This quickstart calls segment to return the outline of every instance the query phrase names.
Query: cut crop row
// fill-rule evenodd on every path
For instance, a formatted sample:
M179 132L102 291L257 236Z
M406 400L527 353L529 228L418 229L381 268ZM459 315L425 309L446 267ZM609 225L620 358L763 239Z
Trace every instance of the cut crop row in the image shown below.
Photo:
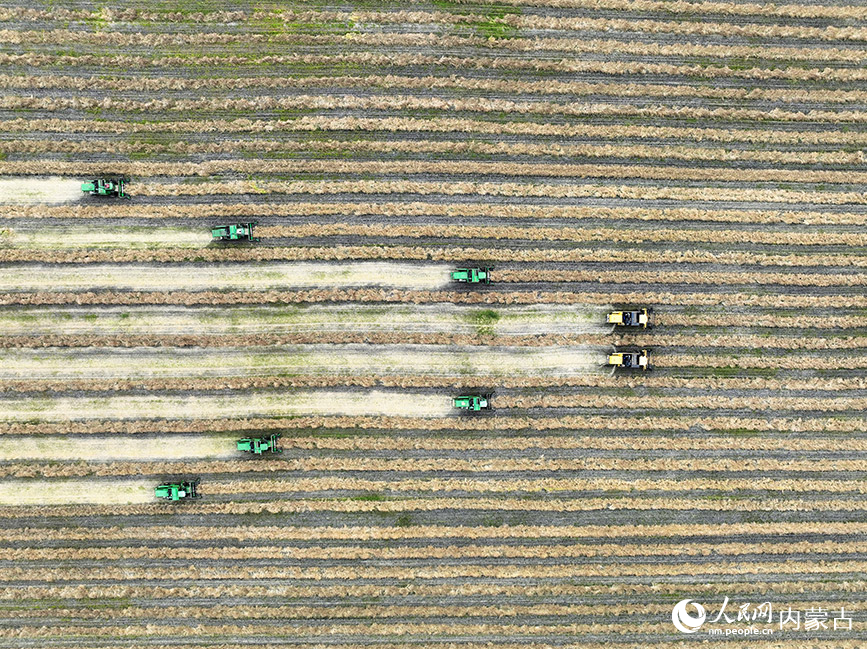
M366 96L352 95L296 95L285 97L264 95L241 99L199 97L191 99L165 99L143 100L78 97L73 98L8 95L0 98L0 109L13 111L24 110L36 111L99 110L128 113L151 112L202 112L208 115L227 110L246 111L305 110L410 111L428 110L488 113L500 113L507 111L516 115L533 115L583 117L631 117L741 121L846 122L861 123L867 121L867 113L855 110L830 110L788 111L779 109L765 110L746 108L710 108L687 106L649 105L632 105L624 103L590 103L535 101L518 101L482 98L445 98L420 95ZM10 55L0 54L0 64L33 63L11 60ZM867 69L862 76L850 70L855 82L867 80ZM214 62L202 61L203 66Z
M682 207L658 208L621 206L617 207L572 205L535 205L497 204L474 202L416 201L406 202L347 202L237 203L216 203L185 205L113 205L109 207L92 205L11 205L5 206L1 218L49 219L106 219L110 218L161 219L189 219L239 217L300 217L329 216L356 217L405 217L420 216L431 217L518 219L598 220L655 222L680 221L749 224L779 224L813 226L844 225L865 225L865 218L863 214L840 211L711 209ZM803 265L847 265L834 256L799 256L809 261ZM780 255L772 258L773 265L792 265L790 256ZM714 263L726 263L726 253L715 253ZM746 257L734 257L731 263L746 264ZM699 251L677 251L681 255L696 255Z
M203 132L248 133L296 132L300 133L349 131L366 132L473 133L500 136L504 135L621 140L627 138L650 140L669 139L718 142L738 142L761 143L777 146L783 144L821 146L864 146L867 142L867 133L856 131L824 130L734 129L679 126L648 126L621 124L574 124L523 122L501 122L464 118L433 117L426 119L403 117L348 117L303 115L295 119L256 120L245 118L228 120L214 119L132 122L106 120L95 123L89 120L52 118L40 119L19 118L0 121L0 128L7 132L97 133L130 135L141 133L198 133Z
M308 374L289 377L274 375L208 378L174 378L42 380L18 380L0 381L0 392L23 392L204 391L227 389L241 390L288 387L391 387L408 388L433 387L455 389L465 388L467 378L426 375L314 375ZM537 376L520 377L510 376L499 377L479 375L473 377L473 382L483 385L495 385L501 388L546 388L569 387L621 388L651 387L708 390L741 389L746 390L819 390L830 391L867 389L867 379L859 377L817 378L804 379L792 378L781 379L758 377L718 377L684 378L653 374L636 378L626 376L588 375L565 377Z
M348 76L337 75L295 77L292 81L294 88L344 87L388 89L437 90L449 89L487 92L492 93L553 95L557 94L630 97L698 97L739 101L775 101L819 103L864 103L867 93L859 90L800 89L716 87L682 84L676 86L650 83L598 83L552 80L540 81L506 80L460 76L420 76L390 75ZM285 87L285 79L257 76L190 78L154 76L137 78L138 88L150 92L191 92L205 90L235 91L258 88L281 89ZM94 82L90 77L44 74L23 76L0 75L0 89L26 89L91 90ZM127 79L99 77L100 88L107 90L124 90L128 88ZM788 49L782 51L790 57L798 55L800 51ZM860 59L865 57L858 51L853 51L853 56ZM832 50L812 50L826 54ZM618 47L624 43L616 41Z

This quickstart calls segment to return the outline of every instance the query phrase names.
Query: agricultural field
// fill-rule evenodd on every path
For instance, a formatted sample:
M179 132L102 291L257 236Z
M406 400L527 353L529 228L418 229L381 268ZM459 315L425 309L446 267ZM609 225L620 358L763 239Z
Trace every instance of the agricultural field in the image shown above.
M82 649L213 647L599 649L643 647L863 647L867 641L867 83L867 8L856 0L759 3L746 0L456 0L267 2L3 0L0 14L0 649L71 647ZM652 371L614 371L604 363L615 345L650 349ZM128 177L130 200L85 196L80 183L108 175ZM651 329L612 329L605 314L627 306L653 306ZM154 498L156 484L199 477L200 499L168 503ZM256 221L257 243L214 243L212 226ZM282 453L257 457L236 451L236 439L281 433ZM684 634L672 622L684 599L704 605L707 621ZM493 410L470 415L452 408L454 395L492 392ZM451 283L452 269L493 265L491 285ZM802 612L799 628L778 623L786 608Z

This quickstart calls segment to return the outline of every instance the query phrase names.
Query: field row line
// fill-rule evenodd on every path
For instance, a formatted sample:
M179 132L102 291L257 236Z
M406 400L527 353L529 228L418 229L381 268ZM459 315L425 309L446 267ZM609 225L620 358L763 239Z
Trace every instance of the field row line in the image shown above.
M408 582L399 585L381 584L296 585L286 584L239 585L220 583L206 585L188 584L181 586L122 584L92 584L44 586L22 585L0 591L0 601L49 599L54 600L151 599L181 598L188 599L271 598L292 600L385 597L393 598L430 597L473 597L499 595L513 597L555 598L558 603L565 599L596 595L627 602L630 596L639 594L654 597L683 594L682 583L640 584L636 583L592 584L547 583L531 582L523 584L489 582L480 584L471 582L438 584ZM845 593L862 593L866 582L856 579L817 581L811 579L806 581L779 580L769 581L728 581L689 584L690 592L703 595L731 595L744 595L745 599L757 592L772 594L790 594L803 599L813 592L817 600ZM534 648L532 644L522 644L511 649ZM104 649L129 649L122 646ZM246 649L239 644L232 649ZM577 649L590 646L582 643ZM171 646L157 649L176 649ZM611 647L610 643L598 648ZM713 646L724 647L722 642Z
M802 47L798 48L768 46L703 44L687 42L675 43L656 43L611 39L584 39L544 37L495 39L471 35L449 35L429 33L365 33L351 32L339 34L251 33L202 32L179 33L76 31L55 29L51 30L0 30L0 41L18 45L65 45L76 44L127 47L165 48L171 51L191 46L201 53L204 46L248 46L277 45L259 53L264 56L276 55L286 46L331 46L359 50L364 47L377 48L418 48L422 53L441 48L446 51L471 47L514 52L560 52L572 54L625 54L650 57L707 57L769 60L862 63L867 56L864 50L854 49Z
M0 349L75 348L111 348L164 347L231 348L318 344L423 345L450 346L547 347L591 345L638 345L651 346L661 354L665 354L665 347L706 347L744 348L747 355L754 354L753 349L816 350L853 350L867 348L865 337L798 337L786 335L770 335L656 334L651 338L638 334L561 334L501 335L488 330L470 334L399 332L380 332L373 324L370 331L340 332L315 331L284 334L248 333L239 341L236 333L208 335L172 335L169 340L162 334L67 335L59 334L31 335L7 335L0 339ZM687 362L692 365L708 356L715 364L719 359L713 354L691 352L673 362L677 367ZM728 358L731 353L728 349L723 357Z
M528 499L525 493L519 498L495 497L430 498L414 494L411 498L370 501L363 496L351 499L301 498L280 499L272 496L265 502L259 501L200 503L195 506L198 515L230 515L234 516L300 514L315 512L363 514L400 514L426 512L555 512L562 513L587 512L634 511L704 512L812 512L864 512L862 495L856 494L847 499L816 499L814 494L807 494L803 497L770 498L766 496L751 499L738 494L731 497L716 494L702 495L697 498L649 497L631 492L628 496L599 498L590 496L577 499ZM37 517L48 519L88 516L161 516L165 514L165 506L156 503L148 505L80 505L14 506L0 508L0 519L10 520Z
M111 165L115 172L144 178L154 176L212 176L231 172L249 174L281 174L426 175L491 175L519 177L591 178L674 180L707 180L733 182L787 182L849 184L867 183L867 173L847 170L753 169L706 167L687 167L663 164L634 165L561 163L452 160L426 161L418 160L385 161L365 160L361 161L309 160L259 160L232 159L201 162L116 162ZM98 174L106 163L29 160L0 162L0 175L42 175L47 172L65 175ZM153 196L153 190L171 192L177 185L157 188L145 186L135 192ZM832 196L858 197L852 202L863 203L863 195L851 192ZM187 187L176 191L186 193L191 188Z
M463 640L468 637L502 638L515 635L546 638L542 647L551 647L547 638L560 636L572 638L579 634L621 634L627 639L634 633L645 635L653 634L663 641L671 637L671 623L631 623L625 628L622 622L612 623L571 623L553 624L546 620L536 624L496 622L466 623L447 621L441 623L401 622L386 623L366 621L354 623L291 624L287 621L280 625L268 625L267 629L254 622L247 624L205 624L193 620L184 622L119 625L44 625L38 622L31 624L19 622L14 626L0 629L0 638L17 639L55 638L60 637L76 641L79 646L84 639L102 640L107 637L116 639L148 637L148 647L153 647L153 638L184 637L184 645L189 646L190 640L201 640L208 648L223 649L214 642L230 636L256 639L256 644L263 644L265 638L277 637L287 644L302 644L317 649L334 646L331 641L335 634L349 638L357 636L361 645L367 645L371 636L394 647L390 640L413 639L416 644L431 643L430 637L440 638L436 644L446 640L460 641L462 647L466 646ZM276 579L292 570L258 571L246 570L239 574L274 574ZM183 569L178 571L184 578L199 571ZM481 570L465 569L468 575L481 575ZM311 644L312 639L321 639L324 643L317 647ZM400 578L416 578L410 574ZM155 570L160 575L165 570ZM754 628L763 626L753 623ZM521 573L514 578L523 578ZM523 642L520 647L528 648Z
M671 603L643 603L639 614L633 603L579 604L548 603L527 605L506 604L496 605L467 602L462 605L377 604L374 609L368 604L272 605L268 606L259 604L159 606L120 606L112 609L112 614L121 618L163 620L170 618L201 620L281 620L285 621L314 620L390 619L404 617L423 618L511 618L541 616L615 616L625 624L629 624L631 616L671 615ZM18 620L37 620L43 618L57 617L87 620L105 620L104 608L88 609L83 607L67 608L53 608L41 609L4 609L5 616ZM799 611L818 606L827 611L840 607L839 600L807 599L802 598L786 603ZM634 622L643 621L639 616Z
M567 157L637 158L714 161L723 162L757 161L789 164L862 165L867 161L863 151L766 151L685 146L564 144L554 143L546 144L504 142L413 140L374 141L370 140L289 141L256 139L252 140L222 140L218 142L193 142L177 141L161 143L134 141L112 143L112 152L119 155L162 154L169 153L183 155L210 153L234 154L241 151L284 154L288 152L309 153L426 153L455 156L466 155L539 156ZM4 152L24 154L59 152L72 154L101 153L105 148L104 142L91 140L66 140L53 137L46 139L4 140Z
M139 133L161 134L210 132L262 134L276 132L379 132L476 133L493 136L512 135L522 136L621 140L626 138L643 139L674 139L717 142L744 142L769 144L860 146L867 145L867 132L829 130L735 129L676 126L646 126L619 124L577 124L522 122L498 122L480 119L433 117L426 119L403 117L343 117L301 115L296 119L251 120L247 118L169 121L164 120L141 122L106 120L98 123L85 119L29 119L19 118L0 121L0 129L7 132L93 133L131 135Z
M604 458L525 458L507 459L495 457L465 460L448 457L426 457L400 460L396 459L327 457L320 455L312 458L289 458L251 462L244 460L235 461L129 462L12 463L0 465L0 476L15 478L39 476L47 478L112 477L148 476L172 474L249 474L279 472L319 472L390 473L390 483L378 479L357 478L368 490L407 491L475 491L483 493L550 490L555 491L592 491L598 489L626 489L632 492L660 490L674 491L693 490L761 489L827 492L836 489L844 492L867 493L867 489L850 480L808 479L778 480L762 477L765 472L815 473L835 471L864 472L867 460L861 459L842 460L836 457L831 459L787 460L738 457L728 458L715 457L632 459ZM201 491L206 495L226 495L276 493L296 493L350 488L339 480L333 485L328 478L301 478L280 480L249 480L234 484L211 480ZM507 481L484 476L488 473L581 472L675 472L752 473L759 474L747 479L723 478L637 479L602 477L547 480L527 478ZM397 474L417 474L443 472L462 473L473 477L447 479L403 478Z
M746 293L717 294L709 293L667 293L653 292L603 293L552 291L531 291L468 293L436 291L357 289L324 289L289 291L191 291L65 292L12 292L0 293L0 305L62 305L67 304L90 305L184 305L283 304L347 302L390 304L436 304L440 303L480 305L557 304L609 305L613 303L645 303L658 305L763 307L788 309L799 308L847 308L867 306L867 295L757 295Z
M647 242L731 243L789 246L867 246L867 234L860 232L767 231L763 230L661 228L648 229L600 227L544 226L523 227L480 225L436 225L358 224L350 222L336 223L307 223L288 226L266 226L259 229L261 236L299 239L342 236L420 239L434 238L550 241L642 243ZM190 186L196 195L209 194L208 189L225 187L245 193L242 189L264 184L251 181L233 181L229 183L206 183ZM184 189L182 185L154 185L145 188L144 194L162 196L168 193L173 194ZM758 280L760 275L776 275L782 283L798 276L788 273L727 273L749 278L746 283ZM523 187L534 192L547 187L557 188L561 186L532 185ZM562 273L564 278L586 271L547 271L551 273ZM368 181L350 182L343 183L327 183L356 187L360 184L366 185ZM494 183L467 183L476 186L504 187ZM749 190L742 190L740 200L749 200ZM843 283L856 275L837 275ZM594 278L603 275L605 271L585 275ZM440 183L444 188L465 183ZM519 271L502 271L503 278ZM856 195L867 204L867 194ZM386 182L381 185L404 185L399 181L395 183ZM822 277L803 273L802 277ZM281 186L285 183L266 183ZM434 183L409 183L423 185ZM378 183L371 183L374 190ZM856 281L863 282L863 276ZM739 190L731 190L732 195Z
M172 248L157 250L102 249L44 250L0 248L0 263L36 262L58 264L116 263L122 262L172 263L193 262L316 261L375 260L442 261L458 264L471 260L501 263L555 262L568 263L596 262L600 259L618 259L624 263L676 263L799 267L803 266L846 267L867 267L867 257L841 254L802 254L792 255L742 251L709 251L697 249L647 251L633 248L622 250L592 248L538 249L496 247L480 248L462 246L428 247L392 245L345 246L337 245L326 247L266 247L237 249L229 248ZM780 319L764 317L760 326L848 327L861 325L846 317L807 319L803 325L779 325ZM741 316L727 316L738 320L728 323L732 325L744 324ZM666 321L675 324L693 323L693 320ZM708 322L696 320L695 324L715 324L716 320ZM789 317L784 322L797 322ZM763 318L756 313L750 317Z
M84 421L47 422L0 422L0 434L15 435L40 434L98 434L111 433L138 434L162 432L199 433L246 431L281 431L323 429L383 430L389 428L424 431L495 431L499 432L529 430L537 431L572 429L631 430L635 428L635 418L625 417L567 415L560 417L523 417L461 418L457 417L431 418L388 416L316 416L285 418L251 417L240 419L201 419L185 420L159 419L117 420L95 419ZM800 432L823 433L867 431L867 422L851 418L825 417L796 418L792 417L757 418L721 416L710 417L654 417L653 425L656 430L681 430L700 429L706 431Z
M79 548L3 548L4 556L7 561L38 561L42 562L96 560L117 561L135 559L160 560L230 560L271 559L352 561L381 560L484 558L600 558L605 557L638 558L658 556L699 557L715 556L815 554L824 555L867 553L867 542L806 541L794 542L787 539L775 542L745 543L672 543L580 545L460 545L384 548L356 546L281 546L275 545L244 547L223 546L189 547L148 547L122 546Z
M357 526L227 525L223 526L171 525L150 522L145 525L116 525L85 527L32 527L20 526L0 528L0 541L32 543L35 537L45 541L126 541L133 539L148 541L183 539L188 542L224 538L239 542L254 541L307 541L311 539L335 541L350 540L354 542L390 540L395 541L426 539L533 539L556 538L572 544L581 539L611 539L683 537L723 537L727 540L738 535L758 535L764 537L787 535L834 536L867 534L867 523L859 521L836 521L823 519L794 522L726 523L704 523L534 526L529 525L475 526L422 525L402 526Z
M507 80L458 76L412 76L388 74L384 75L352 76L344 75L294 77L291 82L294 88L344 87L389 89L436 90L450 89L509 94L534 94L605 95L625 97L700 97L738 101L772 101L826 103L865 102L867 92L858 90L800 89L793 88L717 87L684 84L670 85L647 83L611 83L551 80L541 81ZM249 76L198 78L139 76L135 82L142 92L190 92L204 90L235 91L256 88L285 89L285 79L266 76ZM0 88L21 90L46 89L91 90L95 81L91 76L47 74L21 76L0 74ZM99 77L99 87L105 90L127 90L129 85L128 79ZM790 59L803 51L786 48L782 52ZM600 41L613 43L619 50L628 43L620 41ZM858 49L852 52L859 60L867 56ZM567 41L578 47L588 47L585 42ZM812 51L826 53L834 50L821 49ZM588 51L597 51L590 45Z
M370 68L444 68L465 71L469 69L491 69L514 72L575 74L602 74L616 76L675 76L706 79L731 78L761 81L776 79L806 82L829 82L852 83L867 80L867 71L857 67L820 68L786 67L748 67L721 65L683 65L637 61L597 61L578 58L554 60L539 58L532 59L503 56L477 56L465 57L442 55L361 52L345 54L293 54L245 56L221 55L147 56L99 54L43 54L31 52L23 54L0 54L0 65L32 68L67 69L90 67L105 69L148 69L161 68L236 69L246 67L259 71L265 66L286 68L288 73L299 67L309 67L334 69L348 66L364 66Z
M119 391L174 391L183 390L204 391L228 389L241 390L287 387L391 387L408 388L431 387L463 389L467 382L467 378L430 375L303 375L290 376L265 375L259 376L204 378L79 379L75 380L0 380L0 392L43 392L86 391L106 392ZM501 388L546 388L569 387L621 388L649 387L712 390L738 389L751 390L867 390L867 379L859 377L796 379L772 379L761 377L717 377L683 378L652 374L635 379L627 376L585 375L570 377L510 377L474 376L472 380L480 385L495 385ZM787 448L792 444L792 440L786 440Z
M285 23L334 23L349 25L357 23L383 25L472 25L489 21L490 17L484 13L455 13L436 11L306 11L202 12L194 13L148 12L136 10L105 12L71 11L61 14L54 11L45 12L10 9L0 12L0 19L51 21L59 20L145 22L184 22L195 20L202 23L218 22L281 21ZM615 32L620 31L665 34L742 37L756 37L770 39L807 39L827 41L867 41L867 29L861 27L837 26L811 27L799 25L735 22L634 19L625 19L506 14L496 21L516 29L543 30ZM863 18L863 14L855 16L846 11L845 18Z
M216 203L185 205L113 205L109 207L90 205L61 206L47 205L6 205L0 218L48 219L112 219L171 219L243 217L303 217L326 216L359 217L396 217L419 216L430 217L520 219L564 219L635 220L647 222L689 221L752 224L786 224L824 226L833 225L866 225L867 217L859 213L802 210L716 209L678 207L660 208L622 206L616 207L573 205L527 205L428 201L392 202L385 201L343 202L304 202L287 203ZM815 261L805 265L848 265L842 262L828 263L842 257L834 255L799 257ZM799 265L788 262L793 256L779 255L770 258L773 265ZM714 257L714 263L724 263L727 257ZM679 255L687 255L688 251L679 251ZM734 263L743 264L742 257ZM345 246L341 249L355 249Z
M864 15L861 7L856 5L781 4L773 3L733 2L705 1L696 0L672 2L665 0L511 0L509 5L521 7L548 7L564 9L603 10L626 10L631 12L676 13L693 15L710 14L796 18L863 19ZM474 7L490 5L499 6L499 0L453 0L455 4Z
M697 119L704 120L821 122L837 124L844 122L867 123L867 112L856 110L824 110L792 111L779 109L727 108L709 108L689 106L671 106L662 104L636 105L621 103L591 103L536 101L517 101L485 97L459 98L399 94L376 96L342 95L329 94L284 96L262 95L239 99L208 97L142 100L82 97L42 97L8 94L0 98L0 110L61 111L67 110L84 111L97 109L125 113L184 112L201 112L207 115L228 110L265 112L285 110L309 110L410 111L428 110L485 113L579 117L638 117L662 119ZM0 55L0 64L10 64L9 55ZM863 78L857 81L867 80L867 69Z
M810 203L830 205L867 204L867 193L857 192L800 191L785 189L761 189L671 186L645 186L582 184L544 184L537 182L476 182L466 181L382 180L298 181L249 181L204 182L193 184L166 183L139 185L135 194L146 196L162 196L267 195L271 194L327 196L331 194L398 195L415 194L424 195L530 197L548 200L568 198L597 198L647 200L796 203ZM39 175L54 173L82 173L79 165L49 161L37 163L0 163L0 173ZM113 165L149 175L146 165L151 163L118 163ZM734 231L742 238L760 234L755 232ZM210 175L209 170L202 167L201 174ZM692 173L685 169L682 175L686 178Z
M685 563L663 564L591 564L568 562L562 564L514 565L491 563L462 564L458 565L333 567L293 566L179 566L163 567L103 566L97 571L92 568L29 568L10 566L5 568L4 582L26 581L37 582L103 581L254 580L266 579L310 581L331 580L383 580L492 579L579 579L621 577L627 578L688 576L694 578L751 575L818 575L827 573L829 577L846 574L862 574L867 568L867 560L823 560L761 561L756 559L748 562L719 560L706 564ZM10 630L15 638L21 629L21 625ZM555 632L549 627L542 627L544 633ZM100 632L106 632L107 626L95 627ZM309 629L314 633L319 626ZM669 633L670 624L664 630Z

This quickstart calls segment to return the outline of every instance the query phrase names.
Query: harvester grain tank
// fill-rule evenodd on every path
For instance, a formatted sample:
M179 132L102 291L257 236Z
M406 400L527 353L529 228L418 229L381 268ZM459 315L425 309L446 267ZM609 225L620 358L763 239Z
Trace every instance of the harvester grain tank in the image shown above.
M491 394L476 394L472 395L464 395L453 398L453 407L468 412L478 412L484 410L489 410L492 408L490 400Z
M177 501L189 499L193 499L201 497L197 490L199 479L193 480L172 482L161 484L155 488L155 496L158 498L173 501Z
M217 241L247 241L254 242L260 240L253 236L254 227L258 222L248 222L244 223L217 226L211 229L212 240Z
M93 196L98 196L124 198L130 198L125 192L125 186L128 181L126 179L117 177L112 177L108 178L97 178L81 185L81 189L83 192Z
M478 283L491 284L490 274L492 267L472 267L470 268L458 268L451 273L451 279L457 282L474 284Z
M618 367L628 369L638 369L645 370L649 369L649 354L647 349L640 350L616 350L608 356L608 360L607 364L616 368Z
M652 309L646 308L642 308L635 310L611 311L607 316L607 323L623 327L641 327L647 330L650 320L649 315Z
M282 434L274 434L269 437L249 438L243 438L237 441L237 450L250 453L257 455L261 455L265 453L280 453L283 451L277 447L277 443Z

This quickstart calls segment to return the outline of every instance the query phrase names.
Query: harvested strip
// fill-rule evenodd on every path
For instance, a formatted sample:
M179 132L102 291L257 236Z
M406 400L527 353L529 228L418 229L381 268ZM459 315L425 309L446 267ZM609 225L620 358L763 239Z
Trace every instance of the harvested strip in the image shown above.
M189 309L174 307L82 309L78 308L50 309L20 309L13 313L0 310L0 327L7 336L42 335L64 336L185 334L194 330L205 345L209 336L223 334L274 334L312 331L320 334L330 331L350 332L355 330L383 332L398 331L404 334L416 332L455 332L502 336L539 335L550 333L610 333L610 326L605 323L606 307L563 307L555 305L508 306L494 311L465 306L442 304L443 305L373 306L360 310L353 305L312 305L291 307L250 307ZM23 337L18 343L27 343Z
M131 460L168 461L186 458L219 457L232 457L237 455L232 437L226 437L182 435L169 438L146 438L142 437L124 438L113 437L105 438L80 438L72 437L48 439L0 437L0 455L4 462L27 460L48 460L59 461L82 460L86 461Z
M33 481L0 481L0 505L7 506L88 504L117 504L144 503L152 501L154 497L153 492L154 485L146 481L113 481L61 480L50 481L37 480Z
M79 200L83 196L79 183L74 180L54 177L44 179L30 178L0 178L0 202L4 203L32 205L36 204L69 203Z
M432 264L410 266L383 262L333 265L311 263L210 266L189 266L182 272L166 273L164 269L152 266L130 266L89 265L76 267L52 266L35 269L31 267L6 268L0 280L0 289L17 289L30 290L51 289L60 291L105 286L113 289L148 290L188 290L219 289L223 290L282 288L289 286L310 287L384 286L431 289L446 285L449 280L449 267Z
M138 122L102 121L98 123L82 119L16 119L0 121L0 129L9 132L32 132L132 134L139 133L198 133L204 128L213 131L248 133L339 131L433 132L438 133L459 132L492 135L520 135L566 137L581 137L589 139L667 139L724 142L746 142L778 145L785 144L860 146L867 144L867 133L855 131L839 131L702 128L686 127L542 123L530 122L497 122L473 119L432 117L428 119L400 117L341 117L302 116L289 120L253 120L246 118L231 120L214 119L208 120Z
M40 335L6 336L0 340L0 349L69 348L118 348L169 347L224 348L233 352L242 347L259 347L324 344L333 345L421 345L441 347L449 346L522 347L546 348L556 346L648 345L648 338L639 334L619 334L612 338L610 334L555 334L499 335L490 327L483 324L475 327L475 333L379 332L375 326L355 332L312 331L287 334L243 333L243 343L239 343L238 334L224 331L215 335L195 335L177 334L169 338L159 334L141 335ZM692 346L738 348L745 347L794 350L840 350L867 348L867 341L862 337L827 337L805 338L788 335L771 337L742 335L729 336L721 335L655 335L651 342L658 353L663 347ZM22 355L22 360L26 364L28 356ZM238 363L230 363L230 368Z
M449 397L425 394L403 394L399 399L392 394L374 391L356 393L302 392L246 395L241 400L236 395L212 396L113 396L105 398L69 398L4 400L0 419L7 421L83 419L93 417L129 419L148 417L156 413L165 418L194 418L206 416L247 416L266 415L286 417L303 414L342 414L354 416L376 414L400 416L442 417L450 413L451 406ZM121 365L131 361L122 359Z
M65 378L145 378L165 376L214 377L257 375L264 372L346 374L412 374L424 370L427 374L466 377L479 376L525 376L544 375L567 376L605 371L606 347L579 346L529 347L469 347L421 345L382 345L372 348L366 344L332 345L307 345L227 350L223 348L186 350L174 348L81 350L71 348L52 348L44 350L6 349L1 351L0 377L4 379ZM252 401L246 399L242 410L247 411ZM348 394L338 399L338 403L351 398ZM282 405L273 403L279 413Z
M159 235L155 237L154 229L147 227L81 228L69 227L33 230L22 230L11 228L0 230L0 246L21 248L29 250L35 249L84 248L119 248L125 250L133 249L176 248L200 249L212 242L210 234L207 230L160 226Z

